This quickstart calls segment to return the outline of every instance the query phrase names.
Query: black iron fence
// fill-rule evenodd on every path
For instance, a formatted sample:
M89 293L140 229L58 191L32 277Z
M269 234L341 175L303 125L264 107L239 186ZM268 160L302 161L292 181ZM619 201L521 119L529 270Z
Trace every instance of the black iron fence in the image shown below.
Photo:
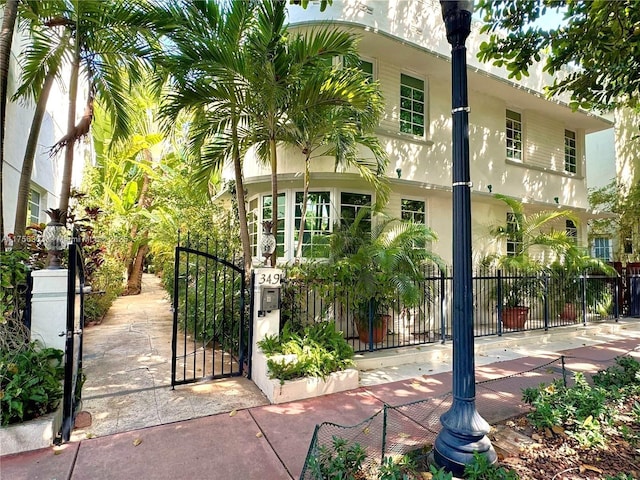
M501 335L511 331L546 330L559 326L616 319L622 314L620 299L621 276L592 275L568 276L560 274L525 275L501 270L483 270L473 276L474 324L475 336ZM407 307L397 302L385 312L357 312L350 306L354 304L349 288L326 288L326 282L311 282L298 278L288 278L283 288L282 305L282 322L289 320L304 324L324 320L334 321L356 352L369 351L438 342L443 343L452 336L452 271L431 270L426 272L421 285L421 303Z

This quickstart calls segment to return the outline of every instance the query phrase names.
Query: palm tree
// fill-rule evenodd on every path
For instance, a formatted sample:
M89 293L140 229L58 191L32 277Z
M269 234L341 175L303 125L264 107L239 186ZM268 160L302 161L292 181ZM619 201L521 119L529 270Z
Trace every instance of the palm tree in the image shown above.
M172 19L176 28L165 32L170 47L158 54L157 61L169 75L169 89L160 113L172 125L180 115L188 116L190 124L188 136L192 153L200 160L200 179L209 179L211 171L220 170L230 158L233 165L237 206L244 265L247 272L251 267L251 248L248 229L241 161L245 151L244 139L247 129L247 120L244 109L247 85L244 79L247 75L248 64L242 47L248 31L254 23L255 2L234 1L222 4L211 2L191 2L178 5L166 5L165 13Z
M250 64L246 105L253 129L251 142L257 146L258 157L271 167L272 224L277 231L278 221L278 165L277 146L288 138L290 129L294 127L289 119L326 105L349 106L359 112L364 112L370 104L370 89L365 81L354 81L355 72L349 69L339 71L328 82L326 76L317 74L335 57L345 57L348 64L356 64L356 37L347 32L328 27L319 28L306 34L290 34L286 22L286 4L280 0L261 2L258 10L256 25L247 36L246 51ZM276 256L276 251L271 258L271 264L275 266Z
M22 81L23 90L33 83L38 89L45 85L44 80L56 66L55 77L60 80L61 68L50 61L60 48L64 48L64 58L70 62L68 124L66 133L52 148L52 155L65 149L65 158L60 199L60 209L68 210L75 142L88 133L93 116L93 102L97 95L111 114L117 137L127 134L130 121L125 95L130 86L122 79L121 72L126 71L132 82L139 78L139 61L149 54L149 44L155 41L151 31L150 7L145 2L116 0L53 0L49 2L28 2L23 14L31 21L34 34L30 48L26 51ZM87 94L84 113L80 121L76 124L76 111L80 76L87 80ZM60 35L51 35L52 28L61 28L66 32ZM19 200L21 207L27 203L23 198ZM40 97L40 89L34 96Z
M4 150L6 111L8 91L8 78L10 62L12 41L17 16L18 4L18 0L7 0L4 5L3 14L2 29L0 32L0 251L4 251L5 247L4 237L4 207L3 178Z
M378 194L377 199L379 203L386 202L389 189L384 177L380 175L385 169L388 163L388 158L377 137L371 133L373 128L378 125L383 109L382 98L377 84L369 83L357 69L352 80L359 84L354 88L370 88L369 98L370 106L362 113L348 105L340 105L324 104L314 109L297 111L290 118L290 126L287 130L286 143L295 145L301 152L304 157L305 166L303 182L303 195L297 246L295 256L297 262L301 258L310 179L311 159L329 155L336 157L335 169L355 167L365 179L373 185ZM334 75L339 72L334 69L318 70L318 75L327 74L327 82L331 82ZM364 158L357 150L360 145L371 152L374 158ZM324 82L310 82L315 88ZM316 91L310 94L317 97Z

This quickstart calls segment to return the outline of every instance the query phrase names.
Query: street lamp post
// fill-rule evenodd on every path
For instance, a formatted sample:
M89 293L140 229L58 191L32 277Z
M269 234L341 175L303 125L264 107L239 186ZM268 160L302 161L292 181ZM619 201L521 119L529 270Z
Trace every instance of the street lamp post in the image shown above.
M471 189L469 162L468 114L466 51L465 43L470 31L473 0L460 0L454 1L440 0L448 41L452 47L452 60L453 176L452 180L453 210L453 402L451 408L440 417L442 428L434 443L434 458L437 464L457 475L462 474L466 465L473 462L474 451L484 455L492 463L496 462L497 456L487 436L491 426L478 414L475 405L475 377L473 317L470 193Z

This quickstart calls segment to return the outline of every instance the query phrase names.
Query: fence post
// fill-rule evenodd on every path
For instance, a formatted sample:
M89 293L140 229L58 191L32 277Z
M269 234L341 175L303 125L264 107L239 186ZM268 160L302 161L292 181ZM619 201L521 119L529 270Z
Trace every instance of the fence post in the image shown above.
M548 273L543 273L544 289L544 330L548 332L549 324L549 304L548 300L549 294L549 277Z
M615 321L618 322L619 320L620 315L619 294L619 287L621 279L620 275L616 275L614 283L614 309Z
M582 311L583 325L586 326L587 320L587 311L586 288L586 276L584 272L583 273L580 277L581 281L582 299Z
M368 336L369 334L368 343L368 348L369 352L374 352L373 344L373 340L374 330L373 332L374 324L374 317L375 313L374 308L374 300L370 299L369 303L368 314Z
M503 302L502 279L502 270L498 268L497 273L497 304L498 318L498 322L497 326L498 336L502 336L502 306Z
M445 272L441 270L440 271L440 327L441 344L445 343L446 336L445 332L446 328L446 299L445 290L446 286L445 281Z
M385 457L386 441L387 419L387 415L388 405L385 403L383 406L383 427L382 432L381 455L381 466L384 462Z

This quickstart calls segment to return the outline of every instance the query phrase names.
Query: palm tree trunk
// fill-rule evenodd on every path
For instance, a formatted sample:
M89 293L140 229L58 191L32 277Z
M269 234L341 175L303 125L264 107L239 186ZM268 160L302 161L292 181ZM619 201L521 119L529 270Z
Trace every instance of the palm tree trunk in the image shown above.
M73 168L76 125L75 122L77 103L79 73L80 61L80 54L77 37L80 33L76 32L76 44L71 72L69 90L68 130L66 137L65 157L60 198L60 204L59 209L67 213L69 206L69 200Z
M6 110L8 99L8 78L10 63L12 42L17 14L18 4L18 0L7 0L4 6L3 19L0 35L0 251L5 251L4 204L3 179L4 149L6 117Z
M278 195L277 172L277 159L276 142L274 138L270 138L269 142L271 165L271 175L272 197L272 233L277 240L278 222ZM275 268L277 259L277 245L276 248L271 256L271 266Z
M305 220L307 209L307 203L309 190L310 178L310 156L311 154L310 149L306 155L305 162L304 182L303 191L303 195L301 211L301 216L299 232L298 237L299 235L295 257L295 262L299 265L302 254L303 238L305 227Z
M128 276L127 285L124 295L137 295L141 293L143 268L144 260L149 249L148 244L145 243L139 247L133 260L131 266L131 270ZM144 232L145 241L148 236L148 232Z
M233 147L233 157L234 171L236 186L236 198L238 210L240 234L245 272L245 283L248 285L250 281L250 275L248 275L252 265L252 260L250 240L248 228L244 186L243 180L241 156L240 155L237 127L237 120L236 115L233 115L231 128Z
M47 73L43 85L36 107L32 121L26 147L22 166L16 206L14 230L15 237L14 248L21 249L26 247L25 236L27 217L28 203L30 194L31 178L33 169L33 165L43 118L45 113L50 91L57 73L57 69L50 69Z

